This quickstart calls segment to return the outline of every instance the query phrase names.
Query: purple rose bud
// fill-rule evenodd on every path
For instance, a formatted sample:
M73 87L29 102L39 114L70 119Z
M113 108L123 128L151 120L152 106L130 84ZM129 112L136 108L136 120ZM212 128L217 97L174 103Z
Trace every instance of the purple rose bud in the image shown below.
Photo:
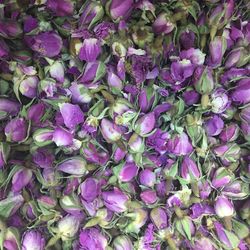
M136 123L135 124L135 132L139 134L141 136L145 136L153 130L155 126L156 120L155 121L155 116L153 112L152 112L145 115L138 119Z
M185 91L182 96L183 98L183 99L188 106L190 106L197 103L198 102L200 98L200 94L198 93L194 90L187 90L189 91Z
M219 167L215 172L212 179L212 186L217 189L223 187L229 183L231 183L230 182L234 176L231 174L230 174L229 170L223 167Z
M237 86L233 92L232 92L231 96L233 101L239 104L246 104L250 102L250 78L245 78L247 79L242 79L242 80L238 82Z
M141 191L140 197L144 203L148 204L152 204L156 202L158 198L156 192L153 190L146 190L142 192Z
M141 185L149 187L153 187L155 185L156 181L156 177L155 173L151 170L147 169L143 170L142 170L139 175L139 180Z
M234 79L236 79L246 75L248 73L248 69L244 69L240 68L241 69L236 68L233 68L229 69L230 70L223 72L225 73L221 75L220 79L222 84L228 84L228 82Z
M0 35L5 38L15 38L19 37L22 33L23 32L19 23L13 20L8 19L2 20L4 19L1 19L0 24Z
M43 32L32 37L28 37L26 40L26 41L32 50L33 50L39 53L43 56L48 57L52 57L57 56L60 52L62 48L63 44L62 40L60 36L54 32Z
M73 15L74 9L74 5L72 1L70 0L48 0L46 3L48 9L55 13L56 16L69 16Z
M38 231L34 230L29 230L31 231L26 231L23 236L22 243L22 250L35 250L33 249L40 250L44 250L45 248L45 239L42 234Z
M167 214L165 210L166 209L164 209L160 207L156 208L153 208L150 213L150 218L152 222L153 222L157 229L161 230L162 229L166 228L168 225L168 219Z
M0 57L3 57L8 56L9 52L9 48L7 44L6 44L4 40L0 39Z
M147 88L142 89L139 95L138 100L139 106L142 112L145 113L149 111L152 106L153 103L155 98L155 94L153 88L149 87Z
M89 250L96 249L97 247L101 250L105 250L108 245L108 242L106 238L97 228L91 227L92 228L82 230L80 233L80 237L79 235L80 240L79 240L81 245L83 249Z
M224 123L222 119L217 115L215 115L213 116L206 121L205 126L206 131L209 137L210 136L216 136L220 134L224 127Z
M179 41L182 48L187 50L188 49L195 47L195 33L193 31L189 30L186 30L182 32L179 38Z
M131 163L127 162L129 163L125 163L123 167L121 169L119 175L119 180L123 182L128 182L132 180L137 174L138 170L138 168L135 163Z
M83 199L89 202L91 202L98 196L100 189L99 191L98 181L95 179L91 177L89 177L80 185L81 195Z
M14 192L18 192L20 191L31 181L32 177L32 171L30 169L24 168L22 168L19 170L13 175L12 180L12 191Z
M62 197L61 197L60 201L60 205L63 210L72 215L79 216L83 215L82 214L82 210L79 198L78 197L78 196L73 193L72 195L66 195Z
M9 250L15 250L20 249L20 235L18 231L15 227L10 227L6 229L4 241L3 243L4 249Z
M107 7L109 11L109 14L113 20L117 20L124 19L128 18L132 10L134 2L132 1L134 0L110 0L112 1L108 2Z
M121 149L118 147L114 152L114 153L113 157L115 162L118 163L119 162L126 156L126 152Z
M209 94L213 89L215 84L214 81L213 76L213 72L211 68L203 66L198 66L194 72L193 81L194 79L194 86L197 92L198 92L201 94Z
M57 200L56 200L53 198L49 196L43 195L44 196L40 196L37 200L38 205L41 210L49 210L55 208L55 207L57 204Z
M108 119L104 118L101 122L101 132L105 140L107 140L109 142L113 142L118 141L121 137L121 132L117 125L116 125Z
M45 146L51 143L52 143L52 141L54 130L49 128L41 128L43 129L38 129L34 132L33 137L33 139L36 145L41 146Z
M81 48L79 52L79 56L80 60L88 62L92 62L96 61L97 58L101 52L101 46L99 40L95 38L87 38L89 39L85 39Z
M27 33L28 33L33 30L37 28L38 26L38 20L35 18L31 16L26 16L24 22L24 32Z
M175 26L174 23L171 22L168 17L167 14L163 13L161 13L156 19L153 24L153 30L156 34L160 34L165 33L163 34L168 34L173 30Z
M14 101L4 98L0 98L0 120L4 119L10 115L13 116L17 114L19 112L20 108L20 104Z
M79 229L81 220L79 220L79 218L73 215L67 215L61 219L58 223L58 233L61 237L62 240L65 241L69 240L74 237L77 233Z
M232 67L236 67L238 68L244 66L248 61L248 51L243 47L239 47L230 51L225 62L225 68L227 69Z
M55 94L57 90L56 81L54 79L50 78L48 79L44 79L40 81L41 90L45 93L47 97L53 97Z
M250 105L249 105L245 107L241 110L240 115L241 120L246 122L249 123L250 123Z
M79 157L75 156L77 157L72 157L67 159L62 162L61 162L57 165L57 169L65 173L74 175L81 176L85 175L87 171L86 166L86 162L83 158Z
M249 192L249 185L239 180L236 180L226 186L224 188L222 192L222 196L223 195L232 199L238 198L239 199L243 199L247 197Z
M124 235L119 235L121 236L117 236L113 241L113 244L114 250L134 250L133 245L129 237Z
M108 70L107 82L110 87L113 88L111 87L116 88L121 90L123 89L123 85L122 81L117 74L114 74L116 73L112 70Z
M232 249L237 247L240 241L239 240L236 235L232 232L227 231L223 226L222 224L216 221L214 221L214 225L215 231L219 241L227 248L225 249Z
M204 237L203 237L201 238L200 238L196 240L195 239L195 243L193 249L194 250L216 250L216 249L213 244L213 241L208 238Z
M7 161L10 151L11 148L10 148L9 144L2 142L0 142L0 170L7 162Z
M234 143L227 143L229 144L225 144L215 147L214 150L213 150L216 156L221 158L224 162L224 164L226 163L235 162L239 159L240 155L241 148L236 144Z
M71 97L73 102L76 103L82 104L84 103L88 103L92 100L92 96L88 89L83 85L82 84L72 83L71 87L69 89L71 93L72 96Z
M35 104L29 107L28 111L27 112L27 116L28 120L30 120L36 124L38 124L41 120L41 119L43 116L45 112L45 109L46 107L44 103L38 103L36 104Z
M212 190L212 189L208 181L199 181L198 184L199 191L199 195L201 198L202 199L207 199L209 196Z
M69 128L70 129L75 129L76 126L84 122L84 115L82 111L78 105L74 105L69 103L65 103L63 104L59 104L60 111L62 115L64 122L65 126Z
M139 136L135 133L130 137L130 138L128 142L129 148L131 153L142 153L144 150L144 143L143 138Z
M227 109L231 102L230 102L225 90L221 88L217 88L211 95L211 100L210 100L212 108L212 112L218 114L223 112Z
M87 28L89 28L99 21L103 17L104 13L103 7L101 3L93 1L89 1L91 2L87 2L80 17L79 22L79 27L83 27L87 25L90 26Z
M181 177L188 181L199 179L201 175L197 165L196 164L190 157L186 156L185 156L182 162L180 172L181 170Z
M172 139L169 139L167 144L167 148L169 152L175 154L179 156L181 155L185 155L190 154L193 150L192 144L190 142L188 137L186 133L183 132L183 133L179 135L175 135Z
M57 127L54 131L52 141L58 146L67 146L72 145L73 141L73 136L70 132L63 128L59 127Z
M19 90L21 93L23 95L30 98L33 98L37 96L37 89L39 80L38 77L34 76L30 76L23 80L20 84Z
M239 134L239 132L240 130L238 125L234 123L232 123L230 124L225 126L225 127L222 132L221 132L219 137L224 143L226 142L230 142L234 141L238 138Z
M26 202L22 208L22 213L25 217L27 220L32 221L36 219L39 215L36 203L33 201L28 201L30 202Z
M16 142L20 142L24 140L26 138L27 134L28 127L26 121L22 118L15 118L8 122L6 126L5 127L5 134L7 138L7 141Z
M191 49L181 51L180 54L180 58L182 59L186 59L190 60L192 64L199 65L203 65L205 60L205 54L199 49L189 48Z
M5 218L9 218L15 214L19 209L22 205L24 201L24 199L22 195L20 194L15 194L12 196L10 196L4 199L0 200L0 206L2 210L1 212L1 216ZM3 211L5 212L2 212Z
M220 66L222 61L223 56L227 48L227 46L226 39L222 36L216 36L211 42L210 40L209 49L210 55L208 61L208 66L211 66L212 68L216 68Z
M232 216L234 213L234 208L232 202L231 202L224 196L220 196L216 198L214 206L215 211L218 217L222 218Z
M49 70L50 76L55 79L59 82L64 82L64 67L62 63L63 62L57 61L56 61L50 66Z
M106 191L102 193L102 197L104 202L104 205L109 209L114 212L121 213L126 211L127 209L127 208L126 204L129 198L127 198L129 197L117 188L113 188L115 189L112 191Z

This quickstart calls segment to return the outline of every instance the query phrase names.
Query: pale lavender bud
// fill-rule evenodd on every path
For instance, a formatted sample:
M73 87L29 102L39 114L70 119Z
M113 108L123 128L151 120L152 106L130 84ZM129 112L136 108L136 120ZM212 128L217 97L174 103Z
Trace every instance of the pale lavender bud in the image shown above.
M114 250L134 250L133 245L129 237L124 235L119 235L121 236L118 236L114 239L113 244Z
M135 163L131 162L132 163L125 163L123 167L121 169L119 175L119 180L121 180L123 182L128 182L132 180L137 174L138 170L138 168Z
M210 136L216 136L220 134L224 127L224 123L222 119L217 115L215 115L210 118L210 119L206 121L205 126L206 131L209 137Z
M72 157L67 159L62 162L60 162L57 166L57 168L58 170L68 174L76 175L81 176L85 175L87 171L86 166L86 161L81 157L79 157L75 156L77 157Z
M151 170L147 169L140 171L139 178L140 184L148 187L153 187L155 185L156 181L156 177L155 173Z
M152 204L156 202L158 198L156 192L153 190L146 190L142 192L141 191L140 197L144 203L148 204Z
M52 141L58 146L67 146L72 145L73 141L73 136L70 132L65 129L61 127L57 127L54 131Z
M155 116L153 112L152 112L145 115L138 119L136 123L135 124L135 132L142 136L145 136L153 130L155 126L156 120L155 121Z
M8 141L16 142L20 142L24 140L26 138L28 129L27 122L23 119L25 118L16 118L11 120L6 124L5 129L4 131Z
M158 229L160 230L166 228L168 225L168 219L167 214L165 210L166 209L164 209L160 207L156 208L153 208L150 213L150 218L151 220L157 228Z
M31 231L26 231L23 236L22 243L22 250L35 250L33 249L40 250L44 250L45 248L45 239L42 234L38 231L34 230L29 230Z
M109 142L113 142L118 141L121 137L122 134L121 134L120 130L117 125L116 125L108 119L104 118L101 122L101 131L104 138Z
M83 199L89 202L92 202L98 195L100 191L97 180L91 177L90 177L86 179L80 186L81 195Z
M218 217L222 218L232 216L234 213L234 208L232 202L228 200L225 196L220 196L216 198L214 206L215 211Z

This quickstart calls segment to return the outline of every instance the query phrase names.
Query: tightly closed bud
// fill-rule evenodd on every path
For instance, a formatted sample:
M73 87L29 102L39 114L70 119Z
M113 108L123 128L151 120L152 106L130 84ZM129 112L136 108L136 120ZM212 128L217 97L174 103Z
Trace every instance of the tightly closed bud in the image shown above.
M22 118L16 118L10 121L9 121L5 127L5 134L7 138L8 141L15 142L20 142L24 140L26 138L27 134L28 127L26 121Z
M80 202L78 196L73 193L72 195L67 195L63 196L60 200L60 206L61 206L63 210L72 215L73 215L77 216L82 214L82 210Z
M208 238L204 237L200 238L199 238L195 240L195 243L193 249L196 250L214 250L216 249L213 243L213 241Z
M135 163L131 162L131 163L128 162L124 164L120 171L119 176L119 180L123 182L128 182L132 180L137 174L138 170L138 168Z
M50 76L58 81L58 82L63 83L65 79L64 76L64 67L62 63L63 62L57 61L56 61L50 66L49 70Z
M4 244L3 242L4 249L9 250L15 250L20 249L20 236L19 232L16 228L12 227L8 227L6 232L5 235Z
M92 62L96 61L97 58L101 52L101 46L99 40L95 38L87 38L89 39L85 39L81 48L79 52L79 56L80 60L88 62Z
M78 105L74 105L69 103L65 103L63 104L59 104L60 111L64 121L65 126L69 128L69 129L73 129L78 125L84 122L84 115L82 111Z
M23 236L22 243L22 250L35 250L33 249L40 250L44 250L45 248L45 239L42 234L38 231L34 230L29 230L31 231L26 231Z
M130 233L139 233L141 229L145 224L148 218L148 213L145 209L139 208L135 208L132 213L127 214L126 216L131 218L132 220L132 222L128 224L129 225L125 228L125 232Z
M232 216L234 213L234 208L232 203L224 196L220 196L216 198L214 207L215 211L218 216L218 217L222 218Z
M4 20L2 19L0 22L0 35L5 38L10 38L10 39L19 37L22 33L22 31L21 27L19 23L15 21L10 19Z
M43 148L38 148L32 155L32 159L35 164L42 168L47 168L52 167L53 162L55 158L53 154L49 151Z
M73 15L74 9L74 5L72 1L70 0L48 0L46 3L48 9L52 11L56 16L69 16Z
M157 34L162 34L160 33L168 34L173 30L175 26L174 23L172 23L167 14L163 13L161 13L156 19L153 24L153 31Z
M133 6L133 0L111 0L107 3L106 7L109 12L109 14L113 20L119 20L128 18L132 10Z
M117 74L114 74L116 73L112 70L108 70L107 81L108 85L112 88L120 89L121 90L123 89L123 85L122 81Z
M135 132L137 133L141 136L147 136L147 134L151 132L154 129L155 125L156 122L154 113L152 112L150 113L149 113L140 118L137 121L135 125Z
M2 120L9 116L9 115L12 116L16 115L19 112L20 108L20 104L14 101L4 98L0 98L0 120Z
M104 205L109 209L114 212L121 213L121 212L125 212L127 209L127 208L126 204L128 200L128 196L121 191L117 188L113 188L115 189L112 191L107 191L102 193L102 197L104 201Z
M100 190L98 185L98 181L95 179L91 177L90 177L86 179L80 186L81 195L83 199L89 202L92 202L99 194Z
M24 199L22 195L18 194L13 196L7 197L7 198L0 201L0 206L2 210L0 212L0 216L5 217L3 218L8 218L16 213L16 212L22 205L24 201Z
M25 97L33 98L37 96L37 89L39 81L38 77L34 76L29 76L20 83L19 89L22 95L27 96Z
M166 228L168 225L168 219L166 211L162 208L158 207L159 208L155 208L151 210L150 214L150 218L151 220L157 228L158 229L160 230Z
M57 200L56 200L53 198L49 196L44 195L40 197L37 200L38 205L39 207L43 212L43 210L47 211L45 210L50 210L54 208L55 208L55 207L57 204Z
M229 142L235 141L238 138L240 129L239 130L239 126L235 123L230 123L232 124L226 125L226 126L222 131L219 136L219 137L224 143Z
M212 181L212 186L217 189L223 187L229 183L231 183L230 182L234 176L235 175L230 174L229 170L224 167L219 167L214 174Z
M60 162L57 166L57 168L58 170L68 174L76 175L81 176L85 175L87 172L86 166L86 162L83 158L79 157L72 157L68 159L67 159L62 162Z
M138 135L135 132L130 138L128 142L129 148L131 153L143 153L144 151L144 143L143 138Z
M226 186L224 188L222 191L222 195L224 195L232 199L244 199L248 196L249 190L249 186L248 184L243 182L240 180L236 180Z
M153 190L146 190L142 192L141 191L140 197L143 202L147 204L154 204L157 200L158 198L156 192Z
M236 144L234 143L225 144L220 146L215 147L214 149L214 153L223 160L225 160L227 162L235 162L239 159L240 155L241 148Z
M245 78L247 79L242 79L242 80L238 82L237 87L231 94L232 98L233 101L239 104L246 104L250 102L250 78Z
M200 66L195 70L193 78L194 80L194 86L197 92L198 92L201 94L209 94L213 89L215 84L214 82L212 69L208 67Z
M49 128L41 128L43 129L38 129L34 132L33 137L33 139L36 145L42 147L47 145L51 143L52 143L53 136L54 130Z
M80 221L78 217L71 215L67 215L61 219L58 223L58 233L63 241L65 240L69 240L74 237L77 233L79 229L80 225Z
M32 171L30 169L24 168L22 168L16 172L13 176L12 181L12 191L14 192L18 192L22 190L31 180L32 178Z
M104 118L101 122L101 131L104 138L109 142L113 142L118 141L121 137L121 133L117 125L116 125L108 119Z
M224 127L224 123L222 119L217 115L215 115L210 118L210 119L206 121L205 126L206 131L209 137L210 136L216 136L220 134Z
M30 107L27 112L27 116L28 120L30 120L36 124L40 124L39 123L45 112L45 109L46 107L44 103L37 103L39 104L35 104Z
M230 102L225 90L221 88L217 88L211 95L210 101L212 108L212 112L217 114L222 113L227 109L230 104Z
M80 84L78 84L74 82L69 89L71 93L71 97L73 102L76 103L82 104L84 103L88 103L92 100L92 96L90 92L84 85Z
M142 112L148 112L152 106L153 103L155 98L155 94L153 89L152 87L149 87L142 89L139 95L138 102L139 102L139 106Z
M133 245L129 237L127 236L121 235L119 236L118 236L114 239L113 244L114 250L134 250Z
M237 67L241 67L243 66L247 63L249 59L248 55L248 51L243 47L239 47L237 48L236 48L231 51L230 52L226 60L225 64L225 68Z
M140 184L148 187L153 187L155 185L156 181L156 177L155 173L152 170L146 169L140 172L139 178Z
M25 203L22 207L22 213L27 220L32 221L36 219L39 215L39 214L35 201L31 201L33 200L30 201Z
M185 156L181 165L181 177L190 182L191 181L199 179L201 175L198 166L196 164L190 157L186 156Z

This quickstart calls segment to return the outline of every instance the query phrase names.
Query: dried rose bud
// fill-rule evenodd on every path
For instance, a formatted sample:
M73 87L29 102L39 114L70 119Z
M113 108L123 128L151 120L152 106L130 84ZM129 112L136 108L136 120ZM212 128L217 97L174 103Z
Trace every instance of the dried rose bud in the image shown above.
M85 200L89 202L93 201L98 195L100 191L97 180L91 177L89 177L80 185L81 197Z
M121 236L118 236L113 240L113 244L114 250L132 250L134 249L133 246L131 239L127 236L123 235L119 235Z
M30 98L33 98L37 96L37 90L39 81L38 77L34 76L30 76L20 82L19 90L21 93L23 95Z
M61 127L57 127L54 131L52 141L58 146L67 146L72 145L73 141L73 136L70 132L65 129Z
M109 142L113 142L118 141L121 137L121 133L117 125L116 125L108 119L104 118L101 122L101 131L104 138Z
M215 211L218 216L218 217L222 218L232 216L234 213L234 208L231 202L224 196L220 196L216 198L214 207Z
M166 228L168 225L168 219L166 211L162 208L158 207L159 208L153 208L150 213L150 218L151 220L157 228L158 229L160 230Z
M135 163L131 162L132 163L126 162L128 163L125 163L123 167L121 169L119 173L119 176L118 177L120 181L124 182L128 182L132 180L137 174L138 170L138 168Z
M87 38L89 39L84 39L84 41L82 47L80 48L79 55L80 60L88 62L95 62L97 58L101 52L101 46L99 40L95 38Z
M155 126L156 121L155 120L155 116L153 112L151 112L138 119L136 123L135 124L135 132L139 134L141 136L145 136L153 130Z
M81 176L85 175L87 172L86 166L86 162L83 157L79 157L75 156L77 157L72 157L65 160L59 163L58 162L57 169L60 171L69 174Z
M32 177L32 171L29 169L26 168L22 168L19 170L13 175L12 180L12 191L14 192L18 192L20 191L31 181Z
M126 1L120 0L111 0L107 3L106 7L109 12L109 14L113 20L117 20L124 19L128 18L132 10L133 6L133 1L131 0L124 0Z
M22 243L22 250L31 250L35 249L40 250L44 250L45 248L45 239L42 234L38 231L34 230L29 230L31 231L26 231L23 236Z
M28 128L27 123L24 119L25 118L15 118L8 122L6 126L4 131L8 141L15 142L19 142L23 141L26 137L27 136L27 132Z

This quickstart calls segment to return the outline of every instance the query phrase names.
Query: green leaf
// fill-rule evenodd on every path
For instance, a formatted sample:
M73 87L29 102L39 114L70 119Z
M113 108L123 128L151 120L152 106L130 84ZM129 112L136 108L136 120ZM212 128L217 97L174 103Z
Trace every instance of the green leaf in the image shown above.
M95 78L93 82L94 82L94 83L98 81L105 75L106 71L106 65L102 62L100 62L98 67L97 70Z
M192 237L191 234L189 219L187 216L186 218L185 218L181 220L183 230L186 236L190 241Z
M233 233L226 230L224 230L225 233L227 237L230 242L231 246L232 244L232 249L237 247L239 245L240 241L237 236Z

